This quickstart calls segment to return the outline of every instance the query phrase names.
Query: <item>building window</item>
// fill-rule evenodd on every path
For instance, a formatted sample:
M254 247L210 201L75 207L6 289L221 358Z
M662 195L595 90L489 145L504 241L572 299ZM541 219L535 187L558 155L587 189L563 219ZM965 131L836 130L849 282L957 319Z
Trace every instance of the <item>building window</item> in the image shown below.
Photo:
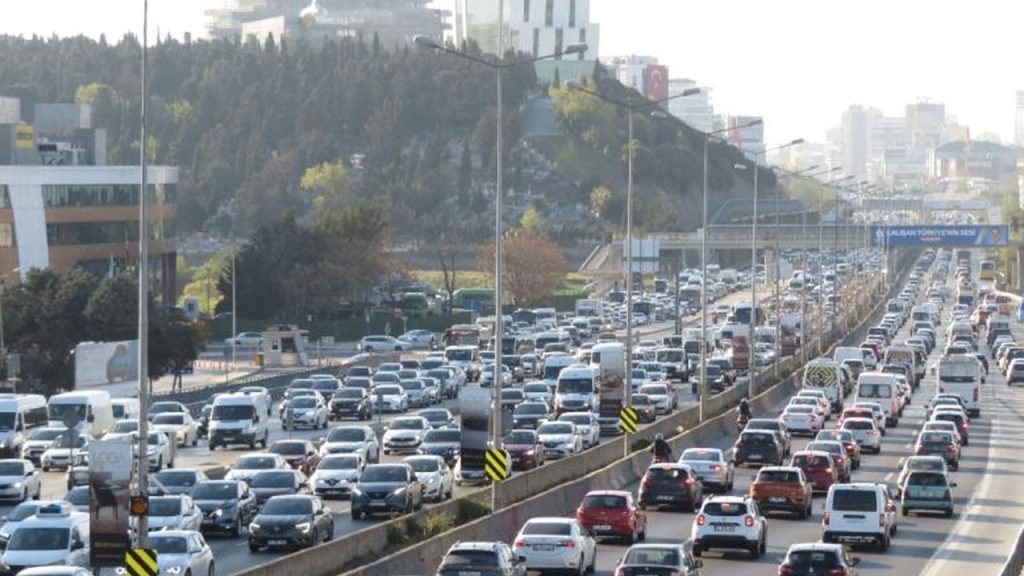
M563 29L558 27L555 31L555 54L562 52L563 48ZM562 56L557 56L556 59L560 60Z
M9 223L0 223L0 247L13 247L17 246L14 231L14 225Z
M569 27L574 29L576 20L576 0L570 0L569 7Z
M11 208L10 198L9 193L9 188L5 185L0 185L0 208L5 209Z
M47 223L47 237L49 246L61 246L130 243L137 242L139 237L139 226L138 221L112 221L108 222ZM162 241L174 239L177 232L175 223L171 218L162 222L154 222L150 228L150 235L153 240Z
M523 0L523 22L529 22L530 18L530 4L532 0Z
M586 44L587 42L586 28L581 28L579 31L578 40L579 44ZM581 52L577 54L577 60L583 61L585 52Z
M139 198L138 186L134 185L44 185L42 189L45 208L65 207L137 206ZM152 196L157 204L174 204L176 200L176 186L168 184L159 184L151 186Z
M538 57L539 53L540 29L535 27L533 30L533 42L532 53L534 57Z
M545 17L545 26L549 27L553 26L554 6L554 0L546 0Z

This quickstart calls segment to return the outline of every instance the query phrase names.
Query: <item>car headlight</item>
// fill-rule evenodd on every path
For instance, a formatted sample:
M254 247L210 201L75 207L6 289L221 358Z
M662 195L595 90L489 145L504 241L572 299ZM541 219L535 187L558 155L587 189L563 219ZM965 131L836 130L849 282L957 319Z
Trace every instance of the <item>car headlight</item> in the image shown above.
M536 450L535 449L531 449L524 452L524 455L528 456L532 456L535 455Z
M311 529L313 525L309 522L302 522L304 523L299 523L295 525L295 529L303 533L308 533Z
M260 527L259 523L254 522L250 523L249 528L248 528L250 533L257 532L259 531L261 527Z
M393 490L390 495L393 496L397 496L404 495L406 488L407 487L403 486Z
M213 517L218 518L224 515L225 510L221 508L217 508L213 513Z
M18 482L13 484L13 487L17 489L22 488L23 484L22 482Z
M167 573L170 574L175 575L180 574L185 571L181 566L171 566L166 569Z

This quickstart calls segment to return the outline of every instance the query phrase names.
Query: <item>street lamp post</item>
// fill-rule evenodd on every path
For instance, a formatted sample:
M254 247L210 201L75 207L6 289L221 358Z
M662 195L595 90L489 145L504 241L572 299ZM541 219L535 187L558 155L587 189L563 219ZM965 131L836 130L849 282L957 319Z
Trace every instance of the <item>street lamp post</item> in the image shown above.
M138 492L144 497L148 492L148 422L146 416L149 408L148 355L149 236L147 180L148 161L147 110L147 58L148 0L143 0L143 12L141 57L140 152L139 234L138 297L139 314L138 319L138 392L140 413L138 435L139 440L137 468ZM138 517L138 546L146 547L148 540L148 516L144 514Z
M414 43L423 48L436 50L487 66L496 71L496 150L495 229L495 270L494 379L492 385L492 398L493 406L491 422L492 445L496 449L502 448L502 411L501 406L502 370L502 339L504 330L503 313L503 236L502 213L503 180L503 75L506 70L534 63L538 61L586 52L587 44L576 44L568 46L561 52L510 62L492 61L442 45L427 36L415 36ZM499 29L499 51L503 50L502 33Z
M838 183L855 178L855 175L851 174L830 182L834 195L834 216L833 220L834 236L832 267L835 280L834 285L832 303L831 326L830 331L835 338L836 324L836 318L838 311L838 302L842 295L838 269L839 237L839 221L840 217L839 196L839 188Z
M772 148L754 152L753 181L753 219L751 245L751 307L748 346L748 368L749 372L748 397L752 398L757 392L757 365L755 352L756 332L756 327L760 318L757 302L757 233L759 214L758 210L759 184L758 176L760 163L758 158L765 156L768 152L775 151L801 144L804 140L800 138ZM767 280L767 268L765 274Z
M670 100L700 93L700 88L691 88L677 94L660 99L625 102L607 96L599 92L587 89L576 82L568 82L567 87L589 94L626 110L627 116L628 149L627 168L626 239L626 267L625 290L626 315L625 370L627 384L624 388L623 406L630 406L632 398L632 386L628 384L631 380L633 341L632 335L633 321L632 307L633 271L633 167L635 151L634 132L634 111L653 108Z

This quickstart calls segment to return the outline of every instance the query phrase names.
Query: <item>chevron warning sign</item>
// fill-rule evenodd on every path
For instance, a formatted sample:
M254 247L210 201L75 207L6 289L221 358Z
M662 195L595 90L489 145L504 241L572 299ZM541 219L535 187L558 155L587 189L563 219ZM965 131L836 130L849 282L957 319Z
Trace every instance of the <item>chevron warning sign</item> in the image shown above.
M485 470L488 477L495 482L500 482L508 479L508 466L509 456L504 450L498 449L488 449L485 454Z
M623 407L620 411L620 427L623 432L627 434L632 434L636 432L638 428L638 415L635 409L628 407Z
M156 576L159 572L157 561L157 553L155 549L141 548L134 548L129 550L125 554L125 565L127 572L130 576Z

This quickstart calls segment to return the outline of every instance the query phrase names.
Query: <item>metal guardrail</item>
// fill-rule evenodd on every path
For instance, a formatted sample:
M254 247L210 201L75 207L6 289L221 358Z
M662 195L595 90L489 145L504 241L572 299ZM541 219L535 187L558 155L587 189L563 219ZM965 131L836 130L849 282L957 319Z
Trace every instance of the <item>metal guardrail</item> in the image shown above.
M1014 546L1007 560L997 574L997 576L1019 576L1024 568L1024 527L1023 525L1016 538Z

